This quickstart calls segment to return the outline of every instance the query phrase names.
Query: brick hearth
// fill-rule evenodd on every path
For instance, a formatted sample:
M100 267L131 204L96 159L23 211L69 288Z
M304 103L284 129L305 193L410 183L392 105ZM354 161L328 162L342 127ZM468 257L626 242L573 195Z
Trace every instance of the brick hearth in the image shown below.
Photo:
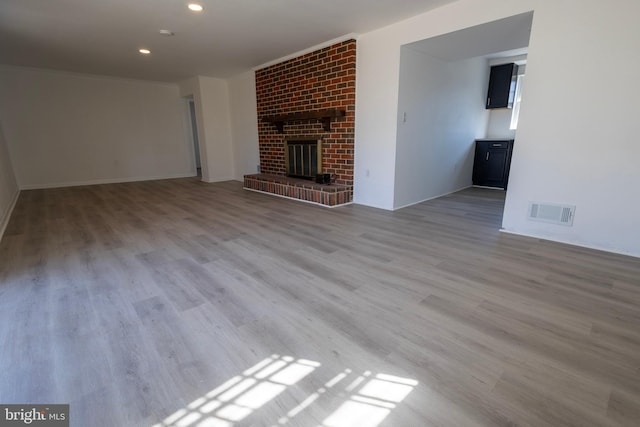
M353 186L334 184L318 184L312 181L276 175L266 174L253 174L244 176L244 188L251 190L274 194L280 196L314 203L332 207L339 206L351 202L353 194Z

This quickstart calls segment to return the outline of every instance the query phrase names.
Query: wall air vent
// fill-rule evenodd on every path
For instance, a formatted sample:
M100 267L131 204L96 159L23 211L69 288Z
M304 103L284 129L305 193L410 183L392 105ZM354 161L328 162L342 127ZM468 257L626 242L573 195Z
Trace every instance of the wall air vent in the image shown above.
M575 213L575 206L567 205L562 205L547 203L532 202L529 204L528 219L532 220L568 226L572 226Z

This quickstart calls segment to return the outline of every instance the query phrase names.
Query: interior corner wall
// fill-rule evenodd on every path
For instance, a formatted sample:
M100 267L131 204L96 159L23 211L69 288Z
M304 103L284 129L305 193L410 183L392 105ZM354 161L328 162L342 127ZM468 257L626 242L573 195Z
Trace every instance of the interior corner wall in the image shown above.
M232 144L232 137L229 88L227 81L211 77L197 76L178 83L181 97L193 96L194 102L202 171L202 180L206 182L214 182L230 180L234 179L234 156Z
M198 76L200 95L202 121L197 122L199 127L201 122L205 137L199 140L201 145L206 145L206 161L208 165L208 178L203 180L210 182L214 182L230 180L234 179L234 165L232 139L229 90L227 81L218 78Z
M523 87L521 108L502 228L511 232L632 255L640 256L640 198L636 196L640 187L640 145L638 141L640 126L637 115L640 92L637 75L640 64L640 52L637 47L640 34L637 18L640 14L640 3L632 0L615 2L615 7L602 7L602 1L574 1L540 2L535 11L527 64L527 75ZM576 205L573 227L537 222L526 219L530 201Z
M397 117L400 47L401 43L398 36L391 38L391 33L395 33L393 26L358 36L356 67L356 96L354 174L354 190L353 199L354 203L385 209L393 209L395 172Z
M231 126L233 143L234 171L234 179L242 181L244 175L259 172L258 167L260 162L258 141L256 88L255 81L255 74L252 70L228 79L231 114Z
M471 186L475 139L485 137L488 115L485 108L488 68L487 61L481 57L451 62L444 61L404 46L401 50L396 155L394 201L394 209L444 195Z
M196 175L184 135L182 115L183 105L176 85L160 83L120 79L22 67L0 66L0 115L19 187L25 189L190 176Z
M1 241L5 228L8 223L10 214L19 194L19 191L12 164L4 134L1 121L0 124L0 239Z

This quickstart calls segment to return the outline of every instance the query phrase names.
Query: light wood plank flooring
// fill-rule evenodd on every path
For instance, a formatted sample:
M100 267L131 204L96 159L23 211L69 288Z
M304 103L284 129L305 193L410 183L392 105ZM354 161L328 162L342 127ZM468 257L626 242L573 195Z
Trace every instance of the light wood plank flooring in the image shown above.
M490 190L470 189L392 213L355 205L332 210L242 190L239 182L206 184L194 178L22 192L0 247L0 403L71 403L71 426L361 426L640 426L640 259L633 258L499 233L504 194Z

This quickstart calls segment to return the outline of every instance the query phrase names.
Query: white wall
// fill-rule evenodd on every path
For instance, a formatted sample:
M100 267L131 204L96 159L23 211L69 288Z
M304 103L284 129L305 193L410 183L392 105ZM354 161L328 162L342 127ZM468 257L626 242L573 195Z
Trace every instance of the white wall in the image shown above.
M490 110L488 122L486 139L514 139L517 131L510 128L513 109L501 108L499 109L494 109Z
M196 118L198 130L198 138L202 167L202 180L206 182L214 182L234 179L234 166L231 127L231 119L229 103L229 91L227 81L210 77L198 76L179 83L180 95L184 97L193 96L196 112Z
M259 162L258 130L257 125L257 105L255 85L255 71L249 71L228 80L229 85L231 116L231 121L233 144L235 180L243 180L244 174L249 174L256 173Z
M356 76L355 148L354 153L354 202L360 204L386 209L392 209L394 200L395 159L398 107L397 109L398 95L400 44L397 37L387 37L388 28L361 35L357 41ZM380 56L387 59L379 61Z
M404 46L401 51L396 154L394 201L394 209L453 192L471 185L474 149L474 139L485 137L488 113L485 109L488 68L486 59L479 58L456 61L444 61Z
M8 223L10 214L19 194L19 190L9 154L1 122L0 123L0 241Z
M640 27L636 24L640 12L640 2L633 0L618 0L605 7L597 0L574 1L540 2L540 7L536 8L527 65L526 83L523 87L523 98L503 223L504 230L640 256L640 168L638 162L640 158L638 103L640 96L637 71L640 66ZM526 215L529 201L541 201L573 204L577 206L573 228L528 221Z
M640 198L634 196L640 186L640 169L637 165L640 147L635 141L640 133L640 123L636 116L640 88L635 75L640 63L637 41L640 37L640 28L635 21L640 12L640 2L633 0L618 0L604 9L599 0L567 0L550 2L545 0L460 0L460 1L358 37L358 50L356 126L355 202L392 209L394 197L395 156L398 109L398 89L401 45L528 11L535 10L528 55L527 75L507 197L503 226L509 231L636 255L640 255ZM527 221L526 213L529 200L576 204L577 208L574 226L569 228Z
M209 168L209 181L213 182L234 179L234 170L230 112L229 105L229 93L227 81L221 79L199 76L202 104L202 113L204 117L205 141L207 145L207 160Z
M176 85L117 79L28 68L1 66L0 71L0 115L18 183L21 188L36 188L174 177L195 175L195 169L184 134L183 121L183 105Z

